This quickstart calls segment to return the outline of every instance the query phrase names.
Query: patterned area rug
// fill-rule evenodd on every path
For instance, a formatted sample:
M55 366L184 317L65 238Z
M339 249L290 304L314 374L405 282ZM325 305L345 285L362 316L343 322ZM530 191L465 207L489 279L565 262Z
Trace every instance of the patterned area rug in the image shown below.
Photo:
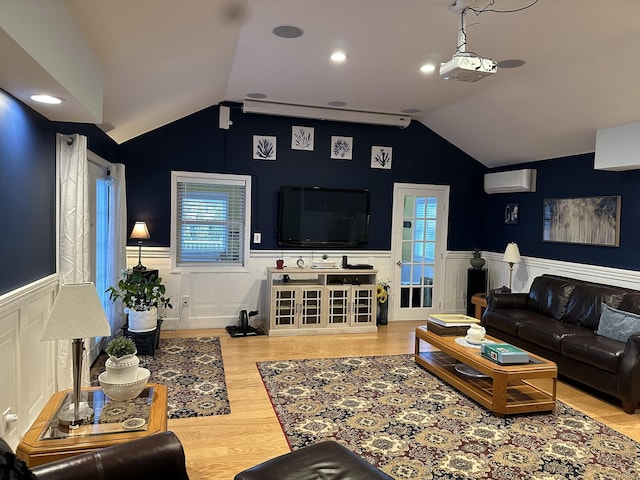
M220 341L218 337L199 337L197 338L182 338L160 339L160 346L156 351L155 357L140 354L140 366L149 369L151 373L149 382L163 384L168 388L168 419L230 414L230 408L226 387ZM105 370L106 354L102 354L93 365L91 371L91 385L98 385L97 376Z
M626 480L640 478L640 444L558 401L555 412L498 418L413 362L413 355L384 356L263 362L257 364L266 388L290 446L295 449L326 439L338 441L396 479L456 479L531 479L544 480L559 479Z

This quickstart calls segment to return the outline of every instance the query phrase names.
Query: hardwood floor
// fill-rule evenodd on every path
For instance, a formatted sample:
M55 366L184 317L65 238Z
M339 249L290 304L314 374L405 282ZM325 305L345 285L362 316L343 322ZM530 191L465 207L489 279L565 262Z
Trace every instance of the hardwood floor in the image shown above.
M177 337L220 336L231 414L199 418L168 420L168 428L177 434L185 449L190 480L232 479L237 472L273 457L290 451L255 365L257 361L274 360L414 353L414 329L424 322L394 322L381 328L374 334L329 335L290 337L270 337L266 336L231 338L224 329L162 331L162 338ZM633 415L626 414L622 409L559 381L558 396L560 400L640 442L640 412Z

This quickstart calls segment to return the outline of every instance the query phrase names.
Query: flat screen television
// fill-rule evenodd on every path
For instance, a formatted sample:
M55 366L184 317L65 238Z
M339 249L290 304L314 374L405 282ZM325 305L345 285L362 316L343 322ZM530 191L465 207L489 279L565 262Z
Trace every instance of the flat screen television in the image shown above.
M285 246L328 247L356 247L368 245L370 210L370 191L362 189L348 189L290 186L281 186L279 197L278 244Z

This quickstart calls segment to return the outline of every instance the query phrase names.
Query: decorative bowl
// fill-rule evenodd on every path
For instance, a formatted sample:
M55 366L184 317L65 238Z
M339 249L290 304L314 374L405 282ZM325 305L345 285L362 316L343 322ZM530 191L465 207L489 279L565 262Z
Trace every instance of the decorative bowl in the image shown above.
M142 391L146 385L150 375L150 371L145 368L139 367L137 373L136 380L131 382L123 383L115 381L108 376L108 372L104 372L99 375L98 379L101 386L106 395L111 399L115 401L126 401L136 398Z

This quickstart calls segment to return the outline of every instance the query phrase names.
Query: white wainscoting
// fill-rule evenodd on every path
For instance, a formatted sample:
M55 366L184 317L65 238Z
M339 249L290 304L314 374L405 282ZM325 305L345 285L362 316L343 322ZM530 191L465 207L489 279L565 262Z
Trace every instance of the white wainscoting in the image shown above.
M247 272L218 274L212 273L171 273L169 249L161 247L149 247L142 250L143 264L148 268L158 269L167 286L167 293L171 297L174 308L164 312L163 328L172 329L221 328L236 324L240 310L258 310L259 314L252 318L252 325L260 326L266 319L266 268L275 265L275 260L283 254L279 251L251 251ZM513 292L527 292L535 276L548 273L632 288L640 290L640 272L529 257L524 256L519 264L514 265L512 283ZM445 254L445 290L442 312L466 313L466 301L467 271L470 267L471 251L450 251ZM378 271L378 278L392 278L393 265L390 251L347 252L350 263L371 263ZM488 272L488 290L509 284L509 266L502 259L502 253L483 252ZM313 254L308 251L286 251L284 257L285 265L295 265L297 258L301 255L308 266L313 259L318 260L321 253ZM138 247L127 247L127 264L131 267L138 263ZM329 258L341 264L342 252L333 252ZM181 299L188 296L188 305L183 305Z
M10 407L20 419L11 425L3 437L14 448L53 393L55 374L54 347L51 342L41 342L39 338L57 291L58 275L51 275L0 297L0 360L2 367L0 382L0 414ZM252 318L252 324L259 325L266 318L266 267L275 265L275 260L282 254L278 251L252 251L247 272L231 274L171 273L169 248L143 248L143 263L149 268L157 268L166 285L174 307L166 312L163 328L172 329L220 328L237 324L238 314L242 309L259 311L259 316ZM514 265L512 286L514 292L526 292L535 277L547 273L583 279L640 290L640 272L535 258L524 256L521 263ZM445 291L443 312L466 312L466 282L471 252L448 252L445 256ZM350 263L366 263L374 265L380 278L391 278L392 268L390 251L364 251L355 253L348 252ZM489 290L509 283L509 266L502 259L502 253L483 252L488 272ZM284 263L293 266L300 254L308 265L313 259L308 251L288 252ZM128 266L137 265L138 247L129 247L127 251ZM340 263L342 254L337 252L330 257ZM189 297L188 305L182 306L181 299L184 295Z
M0 415L8 409L19 416L17 422L6 424L6 430L2 436L14 449L22 436L31 425L54 391L55 370L54 353L54 344L40 341L41 333L53 303L58 284L58 275L52 275L1 296L0 297L0 362L2 366L0 381Z

